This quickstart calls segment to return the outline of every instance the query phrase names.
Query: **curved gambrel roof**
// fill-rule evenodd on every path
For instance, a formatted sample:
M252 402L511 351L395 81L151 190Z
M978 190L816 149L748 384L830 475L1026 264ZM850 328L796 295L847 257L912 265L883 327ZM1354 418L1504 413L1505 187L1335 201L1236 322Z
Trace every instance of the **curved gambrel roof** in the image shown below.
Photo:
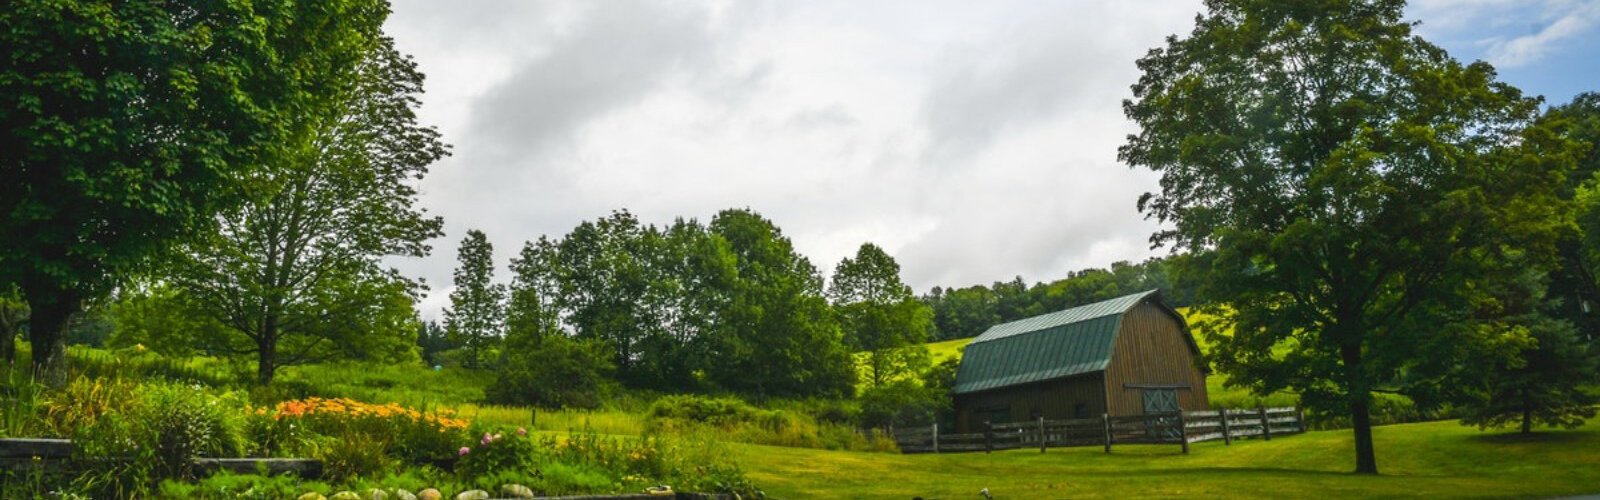
M953 391L958 394L976 392L1106 370L1110 361L1122 316L1139 304L1151 301L1184 325L1186 343L1198 354L1198 347L1187 331L1183 317L1162 302L1158 290L1150 290L1056 312L996 325L990 328L966 346Z

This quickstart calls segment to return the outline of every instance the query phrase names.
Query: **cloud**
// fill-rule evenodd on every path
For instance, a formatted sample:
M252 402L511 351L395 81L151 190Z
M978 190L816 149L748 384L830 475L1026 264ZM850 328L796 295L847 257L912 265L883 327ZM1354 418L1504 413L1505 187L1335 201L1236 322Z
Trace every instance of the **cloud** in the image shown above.
M1135 210L1136 197L1158 187L1155 174L1118 163L1115 149L1132 129L1119 106L1138 74L1133 62L1169 34L1189 31L1200 0L1113 2L1076 1L756 2L717 0L666 2L449 2L398 0L388 30L429 76L421 118L438 125L456 154L436 165L420 187L424 206L445 218L448 236L430 258L394 260L400 271L427 279L434 291L418 306L430 317L446 304L457 241L468 227L487 232L503 265L525 240L564 234L578 223L625 207L647 222L662 224L680 216L707 219L723 208L749 207L773 219L824 274L866 240L881 245L900 261L906 281L918 290L1005 280L1020 274L1030 281L1054 279L1069 271L1152 255L1146 241L1157 226ZM1561 22L1587 4L1553 0L1541 43L1504 41L1528 57L1551 52L1576 21ZM1518 8L1500 0L1481 0L1465 5L1479 13ZM1430 23L1451 6L1424 0L1418 10ZM1453 25L1468 28L1487 19L1472 13Z
M1588 31L1600 22L1600 2L1589 2L1562 6L1558 11L1563 11L1558 18L1533 34L1508 38L1498 37L1488 40L1490 47L1488 53L1489 60L1498 66L1507 67L1523 66L1540 60L1552 51L1557 50L1560 43Z

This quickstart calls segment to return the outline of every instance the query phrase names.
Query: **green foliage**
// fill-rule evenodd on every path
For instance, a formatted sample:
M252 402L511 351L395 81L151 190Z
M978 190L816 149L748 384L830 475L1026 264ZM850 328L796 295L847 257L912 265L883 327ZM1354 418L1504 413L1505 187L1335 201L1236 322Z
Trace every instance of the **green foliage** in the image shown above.
M1573 428L1580 426L1596 415L1595 404L1600 403L1600 399L1582 391L1582 384L1600 380L1600 365L1579 338L1571 324L1561 321L1535 315L1523 320L1532 342L1514 357L1489 360L1484 366L1473 367L1473 371L1483 375L1468 391L1473 400L1464 405L1463 424L1487 428L1519 424L1523 433L1531 433L1535 424Z
M1193 304L1196 282L1180 277L1178 265L1185 258L1176 256L1165 258L1153 258L1140 263L1116 262L1107 269L1094 268L1071 272L1063 279L1029 286L1020 277L1008 282L996 282L989 286L976 285L963 288L948 288L936 287L919 299L933 308L934 332L931 337L937 340L970 338L997 324L1153 289L1160 289L1168 303L1180 307Z
M495 383L484 390L488 403L533 406L544 408L595 408L600 406L612 368L610 356L604 345L592 340L576 340L557 333L546 337L529 339L518 337L508 339Z
M503 302L504 286L492 282L493 270L493 248L483 231L469 230L459 249L458 256L459 265L454 274L455 289L450 293L451 307L445 311L445 328L452 341L465 347L467 354L467 366L477 368L484 358L483 353L501 337L504 318Z
M533 437L529 436L524 428L520 427L514 430L502 428L489 431L480 429L470 434L482 434L480 439L462 448L454 470L460 477L468 479L507 471L525 472L534 470L538 457L537 446Z
M878 246L865 242L853 258L847 257L838 264L828 291L842 326L846 347L866 353L867 380L872 387L880 386L894 379L925 370L931 359L924 345L933 326L933 310L912 295L910 288L901 282L899 265Z
M350 47L355 27L387 11L378 4L353 0L334 3L269 2L188 4L142 1L111 4L31 1L11 5L0 18L0 45L12 63L0 70L0 162L24 180L0 186L0 256L0 283L20 283L31 306L35 365L55 373L63 359L63 327L83 301L101 298L124 278L211 223L218 211L243 201L289 140L289 120L310 105L327 82L305 77Z
M85 465L86 472L74 479L76 488L91 492L95 496L144 496L160 479L171 478L189 479L193 477L193 460L202 456L237 456L245 449L243 417L238 410L248 406L239 393L211 394L189 386L166 383L150 383L126 392L135 398L113 411L100 412L88 423L73 429L74 457Z
M861 404L861 424L866 427L879 428L929 426L936 422L940 415L952 410L952 402L947 388L932 387L910 380L900 380L865 389L859 397Z
M718 214L708 226L711 233L725 240L735 259L736 278L730 290L730 298L717 316L723 328L712 349L718 361L707 369L709 377L722 387L758 397L847 395L853 390L855 370L851 355L842 341L839 329L822 294L822 278L808 260L794 251L792 244L772 222L749 210L726 210Z
M1121 160L1162 174L1161 191L1141 197L1140 210L1170 225L1152 241L1198 252L1188 264L1205 278L1201 291L1234 334L1222 338L1216 325L1201 327L1213 338L1215 367L1262 394L1293 387L1313 410L1345 409L1353 418L1358 472L1376 473L1370 426L1372 391L1388 384L1427 385L1410 367L1451 359L1429 346L1468 346L1473 338L1450 326L1458 310L1473 309L1474 289L1512 265L1537 268L1548 264L1565 208L1556 191L1575 158L1573 145L1534 121L1539 102L1498 81L1488 63L1462 64L1412 33L1399 0L1274 4L1212 0L1189 37L1174 37L1138 62L1144 72L1124 110L1141 128L1119 151ZM1292 347L1285 356L1272 354L1279 344Z
M15 362L16 354L16 339L27 319L29 314L28 305L14 285L0 285L0 359L8 365Z

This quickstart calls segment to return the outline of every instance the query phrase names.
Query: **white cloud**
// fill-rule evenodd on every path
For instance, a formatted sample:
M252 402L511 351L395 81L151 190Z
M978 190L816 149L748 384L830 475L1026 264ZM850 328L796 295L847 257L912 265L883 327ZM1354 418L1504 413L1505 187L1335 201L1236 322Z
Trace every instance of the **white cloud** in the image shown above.
M1190 30L1199 0L1120 2L1077 1L737 2L722 0L671 2L449 2L398 0L388 30L429 76L422 118L437 125L456 149L422 184L423 204L446 219L449 238L436 242L433 257L396 261L403 272L425 278L435 290L420 306L430 316L445 304L457 241L468 227L487 231L503 264L528 239L562 235L578 223L626 207L647 222L665 223L678 216L708 218L721 208L750 207L775 220L824 273L866 240L878 243L899 258L907 281L917 289L1005 280L1020 274L1030 280L1054 279L1067 271L1151 256L1146 239L1157 228L1134 209L1139 194L1157 188L1155 175L1119 164L1115 151L1131 128L1119 104L1138 75L1133 61L1171 34ZM1594 3L1552 1L1542 5L1573 7L1526 41L1508 37L1504 57L1532 59L1594 20ZM1468 25L1482 18L1444 16L1451 6L1423 0L1424 19ZM1497 0L1481 0L1465 4L1476 12L1513 8Z
M1600 20L1600 2L1587 2L1562 6L1554 12L1561 12L1560 16L1536 32L1528 35L1507 38L1498 37L1488 41L1489 46L1488 59L1497 66L1508 67L1522 66L1540 60L1552 51L1557 49L1560 43L1593 28Z

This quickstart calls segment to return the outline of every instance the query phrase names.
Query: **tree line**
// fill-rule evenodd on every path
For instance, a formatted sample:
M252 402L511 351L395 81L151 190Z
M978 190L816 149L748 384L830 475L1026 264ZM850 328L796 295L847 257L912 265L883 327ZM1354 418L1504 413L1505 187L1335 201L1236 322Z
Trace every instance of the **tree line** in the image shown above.
M579 225L558 240L545 237L526 242L510 263L510 286L494 282L493 249L484 233L470 230L461 244L450 305L440 326L424 326L424 355L434 362L449 359L470 367L494 363L504 379L497 387L526 389L504 392L499 399L517 403L558 405L594 399L589 393L611 378L627 387L673 392L733 392L755 397L852 396L858 378L853 352L866 351L869 378L878 384L927 364L924 343L933 316L900 280L898 265L876 245L864 244L856 256L842 260L829 284L773 222L748 209L729 209L718 213L706 223L681 218L666 226L645 225L626 209ZM560 380L588 380L579 391Z
M962 288L948 288L936 286L919 298L934 311L934 340L944 340L974 337L994 325L1153 289L1160 289L1165 300L1175 307L1184 307L1194 304L1195 283L1181 277L1176 263L1182 256L1152 258L1141 263L1115 262L1107 269L1093 268L1070 272L1063 279L1029 285L1019 276L1010 281L998 281L989 286L975 285Z

